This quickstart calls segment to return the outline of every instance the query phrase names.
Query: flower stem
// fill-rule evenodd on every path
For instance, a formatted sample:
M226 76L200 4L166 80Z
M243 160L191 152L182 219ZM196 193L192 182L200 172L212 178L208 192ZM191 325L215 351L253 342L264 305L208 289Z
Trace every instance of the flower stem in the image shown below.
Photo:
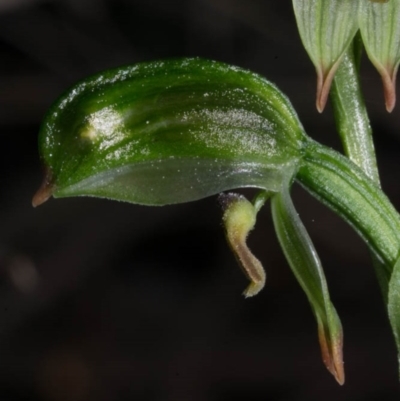
M400 217L388 199L376 184L359 169L347 158L330 149L311 140L306 148L304 157L296 178L311 193L351 224L366 242L382 264L385 274L390 277L393 267L399 256L400 242Z
M357 36L346 52L338 69L334 78L331 90L331 99L338 131L340 135L346 155L356 164L372 179L379 185L379 176L371 128L360 85L358 70L358 53L360 37Z
M376 184L380 186L379 175L371 128L366 107L360 86L359 71L359 65L362 49L362 42L361 37L358 33L346 52L334 78L331 91L331 101L333 106L337 129L340 135L344 149L346 155L366 173ZM388 288L390 279L390 273L374 256L372 259L375 270L385 301L387 301Z

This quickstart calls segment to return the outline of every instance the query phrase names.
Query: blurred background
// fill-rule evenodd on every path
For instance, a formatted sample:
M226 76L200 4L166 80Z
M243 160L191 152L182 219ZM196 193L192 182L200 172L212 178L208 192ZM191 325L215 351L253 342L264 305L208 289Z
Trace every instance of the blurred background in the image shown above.
M66 89L80 79L107 68L166 57L197 56L219 60L256 71L277 84L290 97L309 135L340 151L330 105L321 116L315 110L315 74L298 38L290 1L237 0L0 0L0 136L1 140L0 205L0 400L39 401L155 401L364 400L393 400L399 397L396 351L366 246L345 223L295 185L293 189L294 202L314 241L325 268L333 300L344 325L346 385L339 387L321 362L316 327L312 313L283 256L275 236L268 206L259 214L257 226L248 243L267 269L267 286L256 298L245 300L241 294L247 283L225 242L220 209L215 197L183 205L153 208L87 198L52 200L34 210L30 200L41 182L41 167L37 149L37 132L46 109ZM363 85L375 135L383 188L396 206L400 207L400 187L398 181L400 146L400 104L390 116L385 111L379 76L364 59L362 67Z

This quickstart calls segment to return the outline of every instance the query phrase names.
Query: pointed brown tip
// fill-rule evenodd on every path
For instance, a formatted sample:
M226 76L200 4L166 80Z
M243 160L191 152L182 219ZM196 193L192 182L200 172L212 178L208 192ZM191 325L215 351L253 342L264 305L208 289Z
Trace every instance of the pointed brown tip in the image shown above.
M40 205L49 199L52 195L54 190L54 186L52 182L52 176L51 171L47 169L45 173L45 176L43 181L40 187L33 197L32 202L32 207L36 207Z
M396 81L397 69L396 69L391 73L393 74L390 74L386 71L382 71L381 74L382 78L385 103L386 108L389 113L392 112L395 106L396 102Z
M335 378L338 384L342 386L345 382L345 376L343 360L341 359L339 364L335 364L335 368L333 372L331 372Z
M326 83L325 79L324 74L321 70L317 70L317 88L316 103L316 107L319 113L322 113L325 107L327 100L327 96L328 92L329 92L329 87L327 93Z
M341 58L333 64L329 69L323 67L317 68L317 88L316 103L316 107L319 113L323 112L327 102L331 86L334 76L341 61Z
M332 343L327 336L322 327L319 327L319 337L323 361L328 370L335 378L339 385L343 385L345 381L345 376L343 358L343 338L341 334L338 339Z

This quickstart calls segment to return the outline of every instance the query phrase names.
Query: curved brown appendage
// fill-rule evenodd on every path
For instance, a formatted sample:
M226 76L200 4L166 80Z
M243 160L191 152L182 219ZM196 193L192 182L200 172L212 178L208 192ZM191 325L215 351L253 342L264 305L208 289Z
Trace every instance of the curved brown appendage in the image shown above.
M261 263L252 253L245 242L245 238L237 238L228 235L228 240L233 251L246 276L247 276L250 281L250 283L243 293L246 298L254 296L260 292L263 288L266 280L266 276L265 272Z
M246 242L249 232L253 229L257 212L253 205L243 196L233 193L221 194L219 199L224 211L223 221L225 228L227 241L233 252L240 266L248 279L250 283L243 293L246 298L251 297L259 293L265 285L266 275L263 267L260 261L256 258L248 247Z
M328 370L335 378L337 382L341 385L343 385L345 381L344 365L343 360L343 336L341 332L338 338L332 340L329 337L328 333L325 332L322 324L320 324L318 328L318 332L323 361Z
M45 174L45 175L42 183L40 187L33 197L32 202L32 207L36 207L40 205L49 199L52 195L54 190L54 186L52 180L52 175L51 171L47 168L46 167Z
M316 103L316 107L319 113L322 113L326 105L332 82L335 74L340 63L342 58L341 58L332 65L330 69L325 69L322 67L316 69L317 77L317 88Z
M386 108L389 113L393 111L396 103L396 81L397 71L398 67L394 68L382 68L378 69L382 79L383 84L383 88Z

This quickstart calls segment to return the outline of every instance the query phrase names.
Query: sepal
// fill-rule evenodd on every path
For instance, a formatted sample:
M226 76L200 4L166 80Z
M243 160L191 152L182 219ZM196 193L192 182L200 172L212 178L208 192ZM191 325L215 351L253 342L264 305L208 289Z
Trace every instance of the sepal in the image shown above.
M275 230L285 255L293 272L309 301L316 319L318 327L318 335L324 364L340 385L345 381L342 350L343 344L343 335L341 323L334 307L331 302L325 277L321 263L313 244L292 203L288 189L272 197L271 202Z
M318 111L322 112L325 107L334 75L346 50L357 32L357 15L358 1L354 0L293 0L293 5L297 24L302 42L308 54L316 69L317 77L317 87L316 106Z
M369 58L381 76L383 84L385 102L387 111L391 112L395 106L396 100L396 78L398 69L400 62L400 0L391 0L386 2L382 2L360 1L359 16L359 25L365 48Z

